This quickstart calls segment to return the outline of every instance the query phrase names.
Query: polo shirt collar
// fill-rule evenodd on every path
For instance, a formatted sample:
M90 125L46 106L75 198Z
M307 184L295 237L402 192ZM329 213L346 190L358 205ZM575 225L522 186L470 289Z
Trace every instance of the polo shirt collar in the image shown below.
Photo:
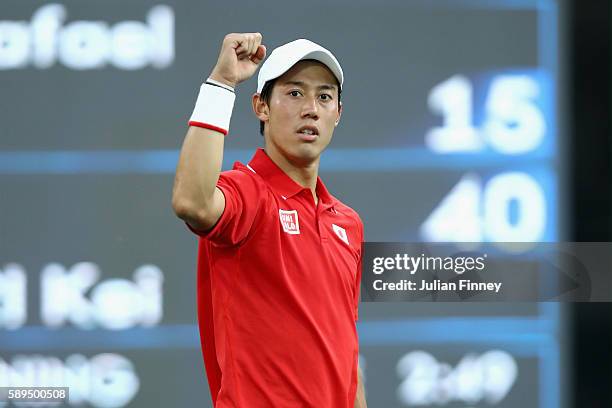
M262 148L258 148L248 165L251 170L260 175L266 183L270 185L272 189L285 198L289 198L308 188L303 187L290 178L285 172L272 161ZM317 178L316 192L320 203L326 208L333 207L336 200L329 192L319 176Z

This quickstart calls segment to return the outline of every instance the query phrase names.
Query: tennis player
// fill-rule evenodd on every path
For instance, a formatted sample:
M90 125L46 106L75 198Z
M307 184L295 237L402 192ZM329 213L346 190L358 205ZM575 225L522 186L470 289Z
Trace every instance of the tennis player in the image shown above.
M201 88L180 155L173 192L173 210L200 237L197 278L198 317L205 366L213 403L216 408L289 407L340 408L367 407L358 367L358 341L355 323L358 310L363 225L357 213L332 195L318 176L320 157L330 141L342 114L341 96L343 72L336 58L326 49L306 39L293 41L274 50L259 71L257 92L252 96L252 106L264 138L264 148L257 150L248 164L235 163L232 171L221 172L224 140L228 133L237 86L252 76L267 54L260 33L231 33L224 38L216 66Z

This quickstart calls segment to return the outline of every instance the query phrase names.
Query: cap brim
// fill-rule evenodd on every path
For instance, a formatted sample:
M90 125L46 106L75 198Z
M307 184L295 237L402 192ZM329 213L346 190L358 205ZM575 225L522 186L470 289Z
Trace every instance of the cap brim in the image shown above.
M327 66L332 72L337 79L341 89L342 88L343 78L343 72L337 60L326 52L320 50L316 50L310 52L299 58L289 59L284 60L285 64L278 66L276 70L267 74L268 78L266 82L279 77L289 70L294 65L299 61L311 59L318 61ZM262 83L257 91L260 94L265 83Z

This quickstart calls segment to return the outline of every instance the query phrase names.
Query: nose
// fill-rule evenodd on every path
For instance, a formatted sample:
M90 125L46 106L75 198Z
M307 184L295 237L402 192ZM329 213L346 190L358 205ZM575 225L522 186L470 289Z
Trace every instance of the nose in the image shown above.
M302 117L304 118L305 117L309 118L318 119L318 109L316 97L306 97L305 96L304 101L302 108Z

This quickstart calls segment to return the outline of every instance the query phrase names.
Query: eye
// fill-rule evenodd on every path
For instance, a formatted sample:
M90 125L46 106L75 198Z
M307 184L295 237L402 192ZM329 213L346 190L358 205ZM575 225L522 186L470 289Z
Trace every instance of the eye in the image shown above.
M289 94L292 96L296 96L300 95L300 91L294 90L292 92L291 90Z
M332 98L333 97L329 94L321 94L320 97L325 101L331 100Z

